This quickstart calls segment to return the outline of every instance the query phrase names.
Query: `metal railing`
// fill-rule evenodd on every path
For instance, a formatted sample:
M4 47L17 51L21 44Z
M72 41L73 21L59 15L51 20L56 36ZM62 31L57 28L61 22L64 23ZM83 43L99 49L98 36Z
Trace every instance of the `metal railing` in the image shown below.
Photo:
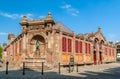
M41 65L42 66L35 66L33 67L42 67L41 70L42 68L41 73L43 76L44 72L44 62L41 62L43 63L39 62L23 62L23 75L25 75L25 71L26 69L31 67L32 69L33 66L29 66L30 67L26 66L26 64L24 63L41 63Z

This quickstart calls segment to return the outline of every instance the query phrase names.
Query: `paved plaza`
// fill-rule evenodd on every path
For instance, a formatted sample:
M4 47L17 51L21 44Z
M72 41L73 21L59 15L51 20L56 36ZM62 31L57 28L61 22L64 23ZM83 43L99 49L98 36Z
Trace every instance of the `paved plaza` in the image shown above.
M61 74L58 73L58 69L57 68L52 70L45 71L43 75L41 75L41 70L38 69L37 71L33 70L27 70L25 71L25 75L21 74L24 72L21 70L19 70L13 67L14 66L9 66L9 71L7 76L5 73L5 67L0 67L0 79L120 79L120 63L110 63L108 64L97 65L93 65L79 66L78 68L78 72L76 72L76 67L74 67L74 71L70 73L68 71L68 67L64 68L61 68Z

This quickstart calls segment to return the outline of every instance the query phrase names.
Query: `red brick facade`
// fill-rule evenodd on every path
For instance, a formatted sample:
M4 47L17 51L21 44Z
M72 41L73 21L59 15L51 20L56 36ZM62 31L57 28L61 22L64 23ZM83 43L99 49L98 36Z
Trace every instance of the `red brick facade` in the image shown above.
M62 24L58 22L54 22L54 21L52 18L51 14L48 14L48 15L45 20L38 20L28 21L26 17L24 17L20 24L21 24L22 28L22 32L19 36L15 37L13 34L9 34L9 44L5 47L7 50L7 57L9 61L9 58L12 62L16 62L17 63L16 61L21 62L25 60L25 58L35 58L37 57L46 59L43 61L45 62L49 65L54 65L54 66L58 64L58 62L60 62L64 65L68 64L70 61L70 57L73 56L74 58L74 62L80 64L100 64L108 62L115 62L116 60L116 52L114 44L107 42L105 38L102 33L100 28L98 28L98 31L94 33L83 34L79 35L75 34L74 32L67 28ZM36 51L36 42L38 41L40 45L40 50L38 51ZM9 54L12 54L12 60L10 59Z

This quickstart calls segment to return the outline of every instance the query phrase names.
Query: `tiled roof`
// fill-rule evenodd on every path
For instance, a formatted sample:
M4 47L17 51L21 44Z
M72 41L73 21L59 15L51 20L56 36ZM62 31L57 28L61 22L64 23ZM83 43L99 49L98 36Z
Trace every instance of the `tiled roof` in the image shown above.
M73 31L68 28L68 27L63 25L62 23L58 22L56 22L54 26L55 29L57 29L61 27L61 30L68 33L73 33Z

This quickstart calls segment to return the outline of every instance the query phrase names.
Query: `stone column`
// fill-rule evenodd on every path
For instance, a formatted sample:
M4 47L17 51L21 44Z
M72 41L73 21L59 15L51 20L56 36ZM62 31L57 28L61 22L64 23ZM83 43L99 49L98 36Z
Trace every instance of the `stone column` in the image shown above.
M24 34L22 42L22 51L24 51L24 53L27 53L27 36L28 35Z
M102 65L104 62L104 45L102 43L102 55L101 53L102 57Z
M13 57L13 61L15 58L15 41L13 44L13 54L14 52Z
M85 38L83 41L83 60L85 65L86 61L86 49L85 51L86 47L85 45L86 43Z
M75 40L76 40L75 36L76 36L74 32L73 33L73 38L72 45L72 49L73 53L72 53L74 57L74 61L76 61L75 54L76 53L75 50Z
M115 61L114 59L115 63L117 59L117 52L115 46L114 48L114 57Z
M20 54L20 50L19 52L20 46L19 48L20 42L20 38L18 41L17 47L18 47L17 51L18 49L18 57Z
M26 41L26 55L28 58L30 51L31 53L30 48L30 39L29 36L28 38L29 34L25 37L27 38Z
M52 38L54 38L50 41L52 41L52 65L53 63L55 67L56 63L56 60L54 60L56 55L55 46L55 31L53 30L52 34Z
M100 62L100 60L99 55L100 57L99 52L100 54L99 45L99 40L97 43L97 53L96 51L97 59L97 64L101 63Z
M70 53L68 53L68 35L64 36L66 37L66 48L67 60L69 64L69 61L70 57L69 59Z
M105 47L106 46L102 45L102 62L104 65L105 60L104 62L105 52Z
M93 57L94 53L93 45L94 44L90 43L90 53L92 58L91 58L93 65L94 63L94 57L93 59L94 55Z
M62 63L63 63L62 60L62 36L61 25L60 27L59 31L60 29L59 36L59 52L60 50L59 55L59 62Z

